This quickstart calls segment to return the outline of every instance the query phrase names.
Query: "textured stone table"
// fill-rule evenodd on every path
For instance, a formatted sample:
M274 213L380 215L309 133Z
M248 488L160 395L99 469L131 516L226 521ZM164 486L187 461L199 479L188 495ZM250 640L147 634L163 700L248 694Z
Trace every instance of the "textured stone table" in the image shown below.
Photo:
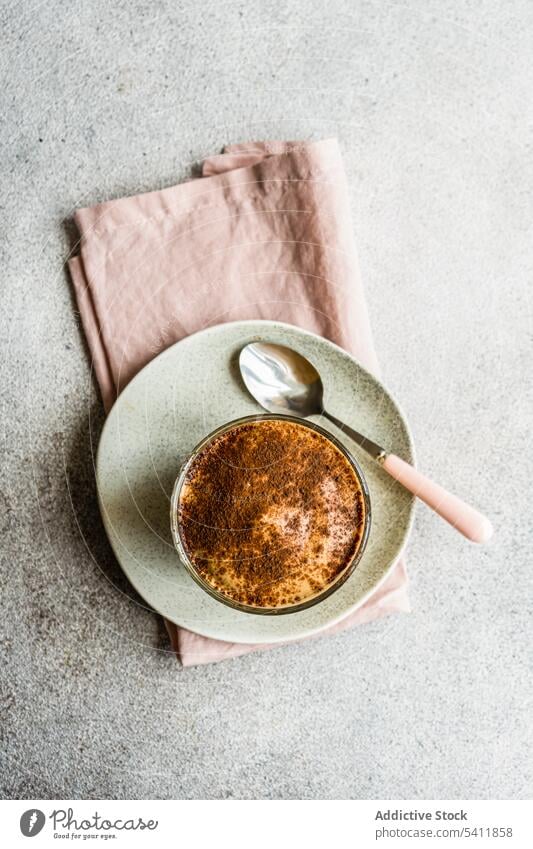
M2 244L2 589L1 646L7 665L2 676L2 793L14 797L507 798L531 794L526 748L531 699L526 677L527 597L531 590L531 545L525 513L530 501L527 345L531 249L525 236L531 217L524 116L531 87L531 3L416 1L400 4L353 2L160 2L50 3L3 3ZM76 239L69 220L75 207L172 184L189 175L197 162L229 141L269 138L318 138L337 134L345 156L361 263L383 376L411 420L421 467L489 513L497 527L493 543L476 549L420 506L409 551L413 611L344 634L212 666L183 670L170 653L160 620L140 604L114 562L97 513L91 451L103 421L64 263Z

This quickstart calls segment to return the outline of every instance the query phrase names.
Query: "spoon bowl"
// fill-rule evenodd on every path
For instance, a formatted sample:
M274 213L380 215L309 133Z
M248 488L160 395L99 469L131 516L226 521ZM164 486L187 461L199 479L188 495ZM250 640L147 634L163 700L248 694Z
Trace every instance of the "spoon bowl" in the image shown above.
M247 345L240 351L239 364L242 378L248 390L261 406L271 413L282 414L290 413L304 417L323 413L323 385L318 371L308 360L297 352L284 346L260 342L255 342Z

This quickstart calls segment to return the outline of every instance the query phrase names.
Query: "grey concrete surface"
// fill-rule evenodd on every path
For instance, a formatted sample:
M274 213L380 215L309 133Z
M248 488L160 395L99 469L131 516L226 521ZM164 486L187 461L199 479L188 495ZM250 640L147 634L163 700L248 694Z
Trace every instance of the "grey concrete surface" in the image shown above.
M408 0L405 4L333 0L329 2L169 2L2 2L2 220L2 617L2 794L7 797L214 798L522 798L531 794L528 666L531 547L527 511L531 501L529 332L531 328L531 146L526 131L530 99L533 5L526 0L466 2ZM413 611L344 634L208 667L183 670L170 654L160 619L141 605L119 572L104 536L96 505L91 452L103 421L64 265L75 238L69 219L77 206L175 183L190 174L195 162L230 141L264 138L316 138L337 135L344 151L361 262L383 376L410 418L422 468L484 509L494 520L497 536L485 549L471 546L421 506L408 552Z

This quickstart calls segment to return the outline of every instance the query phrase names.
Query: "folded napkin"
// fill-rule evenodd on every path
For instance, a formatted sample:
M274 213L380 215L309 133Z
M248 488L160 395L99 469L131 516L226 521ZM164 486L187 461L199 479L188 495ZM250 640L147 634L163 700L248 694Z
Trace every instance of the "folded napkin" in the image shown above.
M378 368L356 258L344 169L336 139L312 143L275 142L232 145L203 163L202 177L169 188L78 210L74 216L81 235L80 254L69 261L79 309L106 411L110 409L120 390L160 351L192 333L213 324L241 319L270 319L291 323L324 336L346 349L375 374ZM337 632L395 611L409 611L404 560L399 560L385 581L363 606L323 633ZM166 622L172 646L184 666L212 662L269 647L227 643L206 638Z

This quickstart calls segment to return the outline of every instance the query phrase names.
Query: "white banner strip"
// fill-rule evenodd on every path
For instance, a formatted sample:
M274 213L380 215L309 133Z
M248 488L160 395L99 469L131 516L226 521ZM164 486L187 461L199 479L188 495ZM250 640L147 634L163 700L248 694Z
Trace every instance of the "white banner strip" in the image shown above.
M23 800L1 802L2 844L7 847L29 845L36 848L61 845L186 847L190 849L213 849L220 847L235 849L312 849L386 847L419 847L441 849L482 846L525 849L533 846L532 812L530 803L525 801L387 801L373 800L351 801L203 801Z

